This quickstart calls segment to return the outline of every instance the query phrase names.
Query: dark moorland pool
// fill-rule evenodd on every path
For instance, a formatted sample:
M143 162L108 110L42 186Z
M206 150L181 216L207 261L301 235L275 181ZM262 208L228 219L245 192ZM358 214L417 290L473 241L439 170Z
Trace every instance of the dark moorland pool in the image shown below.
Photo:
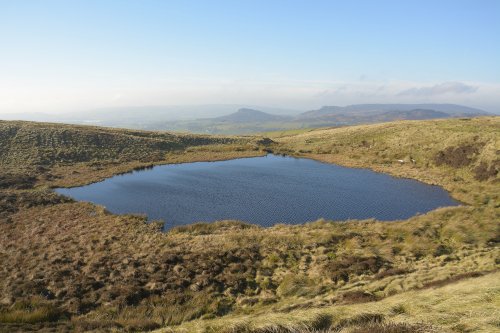
M265 226L270 226L279 223L299 224L321 218L337 220L375 218L381 220L393 220L404 219L420 213L425 213L438 207L457 205L444 189L408 179L402 179L364 169L348 168L307 159L266 155L268 156L215 162L202 162L157 166L151 169L115 176L101 182L74 188L58 188L57 192L82 201L88 201L103 205L113 213L146 213L150 220L161 219L165 221L165 229L196 222L235 219Z

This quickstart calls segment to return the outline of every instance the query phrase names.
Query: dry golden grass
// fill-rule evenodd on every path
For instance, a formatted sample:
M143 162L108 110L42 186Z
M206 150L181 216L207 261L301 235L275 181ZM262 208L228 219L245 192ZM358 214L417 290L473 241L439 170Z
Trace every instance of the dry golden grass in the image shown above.
M473 332L490 333L500 331L500 324L498 319L500 315L500 273L493 273L482 277L474 278L447 285L440 288L406 292L374 302L350 305L330 306L314 309L299 309L284 313L270 312L234 316L230 315L219 319L205 320L196 320L174 328L157 330L157 332L195 333L216 332L272 332L271 328L282 327L289 328L289 332L310 332L313 328L319 315L331 319L322 321L327 325L326 329L332 328L332 332L357 332L356 327L369 325L374 321L380 320L391 323L404 323L416 326L426 322L428 330L408 332Z

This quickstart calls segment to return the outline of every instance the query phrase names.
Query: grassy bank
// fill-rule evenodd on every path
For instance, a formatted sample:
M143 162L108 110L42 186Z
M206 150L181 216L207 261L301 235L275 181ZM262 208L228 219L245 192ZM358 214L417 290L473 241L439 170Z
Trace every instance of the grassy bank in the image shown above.
M430 288L452 284L467 295L470 281L481 281L488 288L495 288L495 273L499 264L499 187L500 117L489 117L465 120L415 121L276 134L268 133L272 140L259 137L219 137L108 129L93 127L17 122L0 122L1 161L0 194L0 263L0 295L0 326L6 330L34 328L68 330L146 330L182 324L179 330L191 327L231 327L243 321L236 332L251 332L258 328L243 323L253 317L267 325L296 325L301 320L313 320L324 308L331 314L350 309L379 314L384 318L356 322L341 329L356 331L357 326L384 325L391 329L390 325L423 323L422 330L434 327L462 332L484 331L496 324L492 321L464 320L465 329L442 322L423 310L426 302L433 306ZM362 167L443 186L464 206L444 208L400 222L387 223L370 220L341 222L319 221L299 226L279 225L266 229L236 221L192 225L161 233L159 223L147 224L144 216L108 214L103 208L87 203L72 202L51 192L50 187L79 185L100 180L111 175L157 164L226 159L262 155L269 151L305 157L355 167ZM394 299L410 299L421 294L421 309L391 316L387 306ZM347 315L323 320L335 328L339 320L353 318ZM450 307L450 316L457 311Z
M193 321L172 329L162 329L157 332L165 332L246 332L317 332L360 332L479 332L486 333L499 331L500 297L499 272L481 277L471 278L444 286L402 293L376 302L324 307L320 309L299 309L284 313L262 313L255 315L228 316L220 319Z

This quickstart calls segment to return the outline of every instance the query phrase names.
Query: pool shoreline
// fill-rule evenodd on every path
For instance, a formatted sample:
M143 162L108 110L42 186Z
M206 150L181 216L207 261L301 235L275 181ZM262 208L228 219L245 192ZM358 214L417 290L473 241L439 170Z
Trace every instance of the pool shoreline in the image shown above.
M79 201L87 201L104 206L114 214L145 214L151 220L164 220L166 225L174 226L196 223L209 223L222 220L237 220L266 227L280 223L301 224L321 219L342 221L351 219L358 220L371 218L381 221L399 221L443 207L462 205L439 185L432 185L410 178L397 177L365 168L353 168L305 157L269 154L263 156L232 159L220 161L202 161L156 165L116 175L98 182L76 187L53 189L56 193L65 195ZM129 191L139 189L146 196L155 188L143 189L144 185L133 178L142 177L149 181L149 185L160 180L147 179L159 170L172 173L184 169L204 173L209 170L208 174L215 178L211 183L206 174L191 179L201 184L205 181L203 191L190 187L191 194L185 191L190 185L183 184L174 178L162 184L161 195L165 196L165 191L170 191L165 200L153 205L150 200L140 203L141 207L133 211L127 211L129 207L120 202L119 198L113 202L109 197L103 199L101 194L96 194L98 199L93 200L79 194L98 184L99 191L111 191L101 186L112 184L123 187L122 192L110 192L109 196L117 196L130 201L129 205L137 204L141 197L133 201L123 195L123 189ZM254 175L256 183L260 181L258 177L265 177L269 179L256 186L242 178L233 177L232 181L247 188L245 203L235 202L233 196L241 196L242 194L232 193L232 187L219 188L222 175L217 169L233 165L245 168L245 164L253 167L253 173L257 170L261 173ZM396 203L389 204L378 198L373 199L367 198L370 188L356 180L359 176L378 182L378 187L390 186L402 192L389 194ZM289 200L294 206L306 203L305 208L296 208L294 213L288 212L288 207L284 209L287 200L274 198L258 199L261 186L263 191L273 191ZM273 169L290 162L295 163L299 170L293 170L291 165L285 166L292 176L309 177L300 180L302 185L292 181L282 174L269 174ZM332 202L320 197L330 193L325 186L323 178L317 176L316 172L341 188L344 194L337 195ZM201 203L207 218L199 217L186 222L183 216L193 216L193 210ZM173 200L178 204L165 210L169 215L162 216L157 207L169 200ZM206 204L199 200L208 192L208 196L226 196L226 202L209 199ZM407 192L413 187L427 193L420 194L413 202ZM410 215L406 206L423 205ZM256 211L246 216L237 206ZM281 185L269 185L280 180L285 189L272 187ZM426 195L433 195L438 201L435 206ZM308 192L305 198L297 197L296 193L302 191ZM127 178L134 181L134 187L121 181ZM356 194L364 200L358 209ZM356 186L350 189L341 187L350 182ZM398 202L400 196L407 197L404 205ZM188 206L183 202L197 199L192 206ZM374 188L378 196L383 196L385 192ZM390 204L399 209L399 213L393 213ZM242 172L235 170L224 170L229 174ZM320 200L310 199L316 194L318 190ZM219 192L209 194L213 187L217 188ZM346 177L346 181L339 181L338 175ZM271 166L263 167L258 164L267 162ZM218 216L213 215L218 208L222 213ZM275 199L276 207L268 202ZM371 209L375 213L369 214L364 211ZM317 188L311 190L309 183ZM177 216L171 225L172 216ZM179 188L172 188L172 182ZM152 200L157 200L153 193ZM179 192L186 196L181 198ZM308 175L300 175L306 171ZM259 208L265 212L257 212ZM342 196L348 197L347 202ZM148 177L147 172L153 172ZM446 204L440 205L441 201Z

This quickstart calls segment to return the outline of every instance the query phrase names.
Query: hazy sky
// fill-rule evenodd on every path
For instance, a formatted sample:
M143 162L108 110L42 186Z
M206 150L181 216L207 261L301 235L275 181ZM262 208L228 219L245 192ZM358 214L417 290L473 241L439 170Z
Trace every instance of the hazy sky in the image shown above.
M327 105L341 105L359 103L423 102L458 103L500 112L500 1L468 0L397 1L241 0L158 1L64 0L58 1L0 0L0 112L61 112L116 106L178 104L246 104L305 109Z

